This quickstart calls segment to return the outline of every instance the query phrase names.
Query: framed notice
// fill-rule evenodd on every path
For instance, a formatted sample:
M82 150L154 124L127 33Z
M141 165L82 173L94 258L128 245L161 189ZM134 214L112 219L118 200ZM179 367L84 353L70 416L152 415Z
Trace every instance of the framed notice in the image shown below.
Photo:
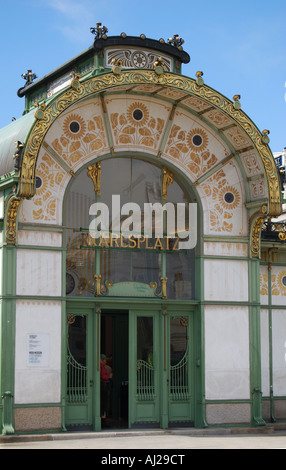
M50 335L46 334L27 334L27 362L28 366L45 367L49 366L50 352Z

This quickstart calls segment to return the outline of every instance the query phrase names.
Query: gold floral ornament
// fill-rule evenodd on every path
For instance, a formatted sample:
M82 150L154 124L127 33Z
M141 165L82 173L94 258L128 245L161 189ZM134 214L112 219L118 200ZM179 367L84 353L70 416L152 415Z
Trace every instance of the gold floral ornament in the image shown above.
M55 221L56 211L56 202L58 189L60 186L64 177L64 172L56 162L46 153L45 153L38 165L36 176L36 193L33 199L33 219L36 220Z
M203 130L198 128L194 128L196 129L193 129L188 133L186 141L190 149L195 152L201 152L205 150L207 148L208 144L208 138L207 133Z
M218 197L218 201L221 206L225 209L228 210L232 210L236 208L239 205L240 201L240 196L239 191L235 188L230 186L226 186L226 187L219 191Z
M277 276L277 285L282 295L286 295L286 270L282 270Z
M110 117L115 143L117 145L140 145L153 149L158 145L165 122L163 119L159 118L151 117L147 106L140 102L134 102L128 106L126 113L112 113Z
M83 138L83 137L86 133L86 128L87 130L86 124L84 120L81 116L73 114L66 118L63 124L63 129L65 134L69 139L73 140L77 140Z
M138 102L134 102L128 107L127 112L127 118L130 124L136 127L142 127L146 125L149 119L149 112L147 106L143 104Z
M268 295L268 278L267 274L260 274L260 295Z
M240 202L241 198L239 191L234 187L229 185L227 179L225 172L221 169L208 178L206 182L202 183L202 190L207 197L209 202L209 208L210 226L213 231L218 232L232 232L233 228L233 223L231 223L234 213L234 209L236 209Z

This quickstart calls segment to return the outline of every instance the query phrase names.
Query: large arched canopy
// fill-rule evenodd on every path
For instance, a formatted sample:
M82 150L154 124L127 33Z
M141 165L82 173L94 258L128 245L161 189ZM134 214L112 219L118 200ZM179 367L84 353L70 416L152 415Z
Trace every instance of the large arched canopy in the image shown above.
M195 80L167 70L167 66L159 62L152 68L125 69L120 60L117 64L108 72L97 75L89 74L81 77L75 73L69 87L36 106L27 116L35 115L35 119L23 143L24 147L19 162L19 179L13 202L29 199L24 206L21 217L25 220L57 224L61 223L60 206L66 186L82 165L104 158L129 153L141 155L170 166L186 176L202 203L204 215L204 235L250 236L251 256L259 257L260 229L265 217L278 216L281 212L281 197L279 179L274 159L268 145L269 139L266 131L260 132L253 122L241 109L238 95L231 101L213 89L205 85L199 71ZM36 180L42 174L44 179L58 178L54 182L54 189L45 194L43 185L37 190ZM42 209L49 204L51 217ZM15 238L13 234L8 239L13 243Z

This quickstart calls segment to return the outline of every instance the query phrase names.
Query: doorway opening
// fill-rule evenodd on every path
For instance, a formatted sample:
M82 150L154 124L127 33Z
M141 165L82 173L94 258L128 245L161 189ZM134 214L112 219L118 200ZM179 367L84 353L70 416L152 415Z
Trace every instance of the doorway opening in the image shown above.
M107 310L102 312L101 323L101 357L106 358L104 367L110 376L108 384L101 392L101 401L102 413L106 413L106 418L102 420L102 427L121 428L128 428L128 385L129 381L128 370L128 346L129 342L128 331L128 316L129 312L125 310Z

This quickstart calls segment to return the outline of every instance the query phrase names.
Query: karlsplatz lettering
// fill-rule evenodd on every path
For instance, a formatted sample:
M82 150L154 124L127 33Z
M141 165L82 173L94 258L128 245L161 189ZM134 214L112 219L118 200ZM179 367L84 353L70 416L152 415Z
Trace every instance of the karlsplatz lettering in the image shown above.
M157 250L180 251L179 244L180 238L177 236L172 238L164 236L163 239L159 237L151 239L149 237L139 236L138 238L133 236L124 237L122 234L119 236L115 236L111 233L109 237L101 237L98 239L96 239L89 237L87 241L87 247L102 248L102 249L111 248L123 248L134 249Z

